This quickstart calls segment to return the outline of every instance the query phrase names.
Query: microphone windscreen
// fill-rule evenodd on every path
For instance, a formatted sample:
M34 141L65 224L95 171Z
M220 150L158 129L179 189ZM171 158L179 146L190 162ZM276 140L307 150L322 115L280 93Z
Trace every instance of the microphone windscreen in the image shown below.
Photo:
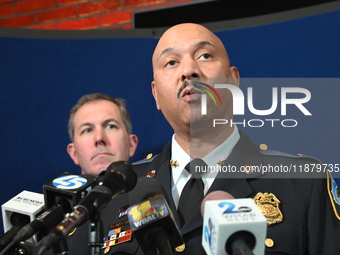
M163 186L157 180L147 177L142 177L137 180L136 188L129 192L129 202L130 206L127 211L128 217L133 234L145 254L155 254L156 250L160 254L174 254L175 247L183 245L183 240L168 203L169 199L168 195Z
M147 177L141 177L139 178L138 178L136 186L133 190L129 192L129 204L132 205L137 204L150 198L158 194L162 194L165 197L166 201L170 201L167 193L164 188L157 180Z
M214 191L206 195L202 201L201 206L201 212L203 218L204 216L205 203L206 201L215 200L222 200L235 199L232 195L224 191L218 190L216 191Z
M125 185L125 189L123 193L131 191L135 187L137 179L136 172L135 174L134 168L129 162L125 161L117 161L110 164L107 169L107 172L113 171L119 173L123 176Z

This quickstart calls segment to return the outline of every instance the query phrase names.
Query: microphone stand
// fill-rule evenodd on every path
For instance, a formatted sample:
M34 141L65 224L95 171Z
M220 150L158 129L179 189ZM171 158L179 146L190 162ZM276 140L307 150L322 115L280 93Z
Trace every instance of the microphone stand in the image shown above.
M91 249L91 254L94 255L100 255L101 248L103 245L103 226L102 221L100 218L100 213L99 213L93 217L94 218L90 220L89 231L89 238L88 245Z

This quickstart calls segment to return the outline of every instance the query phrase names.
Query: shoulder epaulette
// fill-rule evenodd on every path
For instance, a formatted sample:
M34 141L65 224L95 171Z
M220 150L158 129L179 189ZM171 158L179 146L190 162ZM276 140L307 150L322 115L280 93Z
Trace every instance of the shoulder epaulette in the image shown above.
M151 153L149 153L146 157L146 158L137 161L132 163L132 165L139 165L147 163L152 162L155 157L157 157L158 154L154 155Z
M321 161L316 158L311 156L309 156L302 154L296 154L296 155L288 153L275 150L269 149L268 148L266 145L262 144L258 147L260 147L260 151L262 155L271 156L277 156L293 158L299 158L312 159L320 162Z
M268 150L261 150L261 154L263 155L274 156L292 157L299 157L299 155L295 155L288 153L283 152L270 149L266 149Z

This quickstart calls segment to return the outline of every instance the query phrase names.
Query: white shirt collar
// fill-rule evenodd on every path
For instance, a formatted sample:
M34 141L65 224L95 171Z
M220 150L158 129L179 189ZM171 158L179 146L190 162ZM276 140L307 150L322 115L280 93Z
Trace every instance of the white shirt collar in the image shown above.
M235 124L232 134L221 144L208 154L202 158L206 163L209 166L213 166L217 165L219 161L225 161L230 154L237 143L240 137L240 136L237 128Z

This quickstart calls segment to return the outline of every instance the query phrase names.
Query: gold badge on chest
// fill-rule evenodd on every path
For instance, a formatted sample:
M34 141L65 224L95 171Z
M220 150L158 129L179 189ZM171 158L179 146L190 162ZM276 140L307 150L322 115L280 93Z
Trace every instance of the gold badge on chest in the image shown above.
M270 193L265 193L259 192L253 199L260 210L265 217L267 221L268 226L282 222L283 218L283 215L279 209L280 201L274 194Z

